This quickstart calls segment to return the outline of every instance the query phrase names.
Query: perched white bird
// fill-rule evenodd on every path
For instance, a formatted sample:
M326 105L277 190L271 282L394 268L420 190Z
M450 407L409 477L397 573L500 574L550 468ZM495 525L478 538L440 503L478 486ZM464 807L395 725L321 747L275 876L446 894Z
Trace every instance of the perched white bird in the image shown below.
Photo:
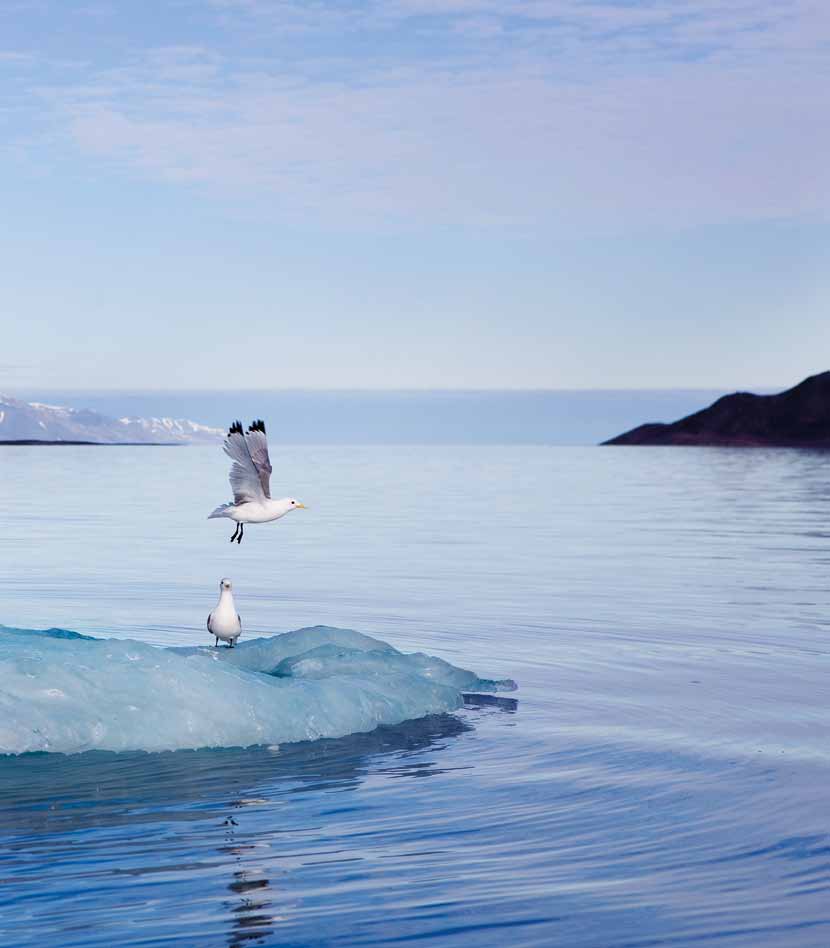
M242 542L245 523L263 523L278 520L291 510L305 508L304 504L292 498L272 500L270 496L270 477L272 470L269 455L264 422L260 419L253 422L245 434L239 420L231 425L223 446L225 452L233 461L229 477L235 501L220 506L209 515L208 519L225 517L234 520L238 524L229 542Z
M220 597L216 607L207 617L207 629L216 638L215 647L220 640L228 642L229 647L233 648L241 633L241 619L236 610L232 592L232 583L230 579L224 577L220 582Z

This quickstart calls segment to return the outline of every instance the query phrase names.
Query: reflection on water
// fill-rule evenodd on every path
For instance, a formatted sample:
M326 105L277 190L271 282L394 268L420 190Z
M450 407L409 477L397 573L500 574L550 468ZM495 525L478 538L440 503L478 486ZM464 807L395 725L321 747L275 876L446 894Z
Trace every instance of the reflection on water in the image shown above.
M25 627L56 626L171 645L204 643L203 621L220 575L233 576L249 635L319 623L353 627L391 642L519 681L519 699L467 695L460 712L352 738L297 746L156 754L47 756L0 761L0 944L22 948L148 948L152 946L311 945L567 946L571 948L823 948L830 943L830 825L827 802L830 627L830 454L817 452L710 449L380 448L292 448L292 470L315 509L309 517L256 531L234 550L203 515L216 504L216 483L206 476L213 450L126 449L99 453L100 477L89 478L89 449L61 448L61 478L46 448L4 453L0 546L4 623ZM172 480L189 483L188 497L159 522Z
M251 805L241 791L264 784L279 784L281 793L354 788L365 774L370 758L388 756L404 762L407 756L469 731L471 726L453 715L442 714L341 738L283 745L278 748L226 748L155 753L94 751L73 755L38 753L0 758L0 806L3 812L3 827L6 832L32 833L99 828L153 817L156 808L172 802L188 808L177 812L177 819L194 820L213 819L213 811L200 808L199 803L223 796L231 808Z
M397 777L433 777L443 774L439 756L446 742L471 731L472 725L453 715L437 715L344 738L265 748L182 751L157 754L94 752L70 756L42 753L0 758L0 813L2 817L3 888L0 903L0 932L17 937L15 944L99 944L99 939L88 930L78 942L72 932L84 930L72 908L52 910L47 921L34 919L28 905L48 877L53 899L64 893L70 905L80 886L90 892L109 889L116 879L150 880L176 877L180 882L195 879L224 877L227 897L221 900L229 924L228 946L262 942L291 917L291 908L273 880L307 863L305 857L354 859L345 840L332 850L317 827L308 854L295 854L282 866L278 852L291 799L346 794L356 791L371 771ZM425 762L419 758L426 751L439 755ZM62 865L55 863L72 852L73 858ZM100 944L108 942L102 930Z
M748 945L823 946L830 919L825 790L791 766L786 788L769 766L584 742L554 751L544 742L544 709L534 702L489 704L469 695L467 709L361 735L284 747L140 754L31 755L0 760L0 932L4 945L70 948L170 944L206 946L355 944L386 945L431 937L437 944L502 944L506 927L510 944L652 948L665 930L681 933L667 944L694 945L700 940Z
M273 923L283 920L269 913L273 903L270 881L263 868L255 864L257 849L255 845L234 844L233 827L239 824L229 817L224 824L228 829L226 836L226 845L220 847L219 852L234 859L236 866L233 870L233 881L227 885L234 898L228 900L226 904L230 913L232 929L228 942L229 948L236 948L248 942L260 943L273 932Z

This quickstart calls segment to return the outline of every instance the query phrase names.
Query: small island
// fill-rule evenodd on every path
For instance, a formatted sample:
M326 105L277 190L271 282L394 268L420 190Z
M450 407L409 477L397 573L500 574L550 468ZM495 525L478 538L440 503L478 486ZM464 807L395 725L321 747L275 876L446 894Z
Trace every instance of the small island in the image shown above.
M777 394L767 395L739 392L722 397L706 408L672 423L646 423L606 441L603 445L675 445L765 447L799 447L830 448L830 370L807 378L792 388Z

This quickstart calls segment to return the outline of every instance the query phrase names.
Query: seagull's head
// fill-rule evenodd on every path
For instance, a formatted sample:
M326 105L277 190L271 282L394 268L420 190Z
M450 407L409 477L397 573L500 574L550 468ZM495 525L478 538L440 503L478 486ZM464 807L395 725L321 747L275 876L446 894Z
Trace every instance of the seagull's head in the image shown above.
M288 498L289 509L306 509L305 504L294 498Z
M224 591L225 590L232 590L232 581L228 578L222 578L220 581L220 590Z

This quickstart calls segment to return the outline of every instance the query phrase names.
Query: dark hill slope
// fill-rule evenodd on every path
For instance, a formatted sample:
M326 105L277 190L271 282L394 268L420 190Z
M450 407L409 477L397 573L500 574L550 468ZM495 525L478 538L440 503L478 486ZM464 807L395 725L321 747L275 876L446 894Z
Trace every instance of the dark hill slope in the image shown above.
M751 446L830 447L830 371L809 377L794 387L779 394L761 395L739 392L720 398L709 407L670 424L654 423L642 425L605 442L609 445L684 445Z

